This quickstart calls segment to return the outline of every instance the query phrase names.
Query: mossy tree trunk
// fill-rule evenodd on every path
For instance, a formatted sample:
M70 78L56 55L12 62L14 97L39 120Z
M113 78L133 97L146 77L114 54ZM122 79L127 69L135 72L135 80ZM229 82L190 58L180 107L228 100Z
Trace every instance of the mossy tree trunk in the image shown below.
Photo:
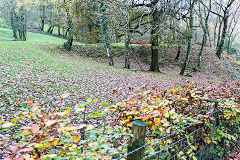
M26 41L26 37L27 25L26 27L27 23L26 25L27 22L26 11L24 7L25 6L21 6L19 10L19 14L18 25L19 23L18 29L19 35L19 39L23 41Z
M61 28L59 23L58 26L58 36L61 36Z
M129 51L130 37L129 29L130 27L129 12L127 7L129 7L125 5L125 18L126 22L125 26L126 24L126 28L125 43L125 65L124 67L128 69L130 69L130 64L129 53L130 49Z
M216 46L218 47L220 42L221 36L221 32L222 30L223 18L220 22L218 30L218 34L217 45ZM220 20L220 17L219 18Z
M69 16L68 21L67 36L68 39L67 42L64 43L64 47L67 51L71 51L73 42L72 26L72 21L70 17Z
M229 15L228 10L226 10L224 11L223 22L223 27L222 32L221 39L218 46L217 45L217 50L216 54L219 58L221 57L221 53L222 53L225 40L228 26L228 21Z
M203 32L202 43L201 48L198 55L198 59L197 68L200 68L201 63L202 59L202 55L204 48L206 45L208 33L208 20L210 15L211 5L211 0L209 2L210 7L208 11L207 10L207 14L205 18L206 19L203 19L202 12L200 7L200 3L199 6L199 13L200 23L202 27Z
M114 64L111 51L110 43L109 30L108 26L108 22L105 11L106 11L106 6L103 1L102 3L101 1L100 7L100 11L101 17L100 15L101 22L102 36L103 34L104 42L106 47L107 53L109 64L109 66L113 66Z
M68 27L66 32L67 34L67 38L68 38L67 42L64 43L64 47L67 51L71 51L73 42L73 37L72 28L73 30L72 22L72 18L70 14L70 10L69 6L66 6L65 8L66 10L68 23ZM66 0L63 1L66 3Z
M182 48L181 44L178 44L178 48L177 55L175 59L176 62L178 62L181 52L181 48Z
M10 11L11 15L11 19L10 20L11 24L10 22L11 26L11 27L13 31L13 36L15 40L18 40L17 31L18 31L17 20L17 18L18 20L17 15L14 9L14 8L15 7L11 8L11 13Z
M217 44L216 45L217 33L217 29L219 21L219 18L217 18L214 26L214 36L213 37L214 39L213 44L215 48Z
M189 60L192 49L192 45L193 33L193 28L194 18L193 13L195 2L195 0L190 0L190 6L189 10L190 14L189 24L189 28L188 28L190 35L188 37L188 44L186 57L183 65L181 69L180 75L183 76L188 62Z
M153 7L153 11L152 14L153 20L151 24L151 60L150 71L156 72L160 72L159 68L158 55L159 54L158 51L159 46L158 39L158 23L159 19L158 14L159 16L158 11L156 7Z
M41 14L40 12L41 16L40 15L41 22L40 31L44 32L45 18L46 17L45 13L46 15L45 10L45 3L44 5L45 0L41 0L40 9Z

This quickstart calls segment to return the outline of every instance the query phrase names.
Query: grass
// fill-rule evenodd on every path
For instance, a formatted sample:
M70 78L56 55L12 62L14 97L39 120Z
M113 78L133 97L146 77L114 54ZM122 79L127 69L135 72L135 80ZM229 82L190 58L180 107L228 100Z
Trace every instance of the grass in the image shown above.
M57 43L62 43L66 41L66 40L59 38L47 35L36 33L31 32L27 32L27 41L30 42L39 42L50 43L48 42ZM11 29L1 28L0 29L0 39L3 40L13 40L13 36L12 31ZM14 41L13 43L15 43Z

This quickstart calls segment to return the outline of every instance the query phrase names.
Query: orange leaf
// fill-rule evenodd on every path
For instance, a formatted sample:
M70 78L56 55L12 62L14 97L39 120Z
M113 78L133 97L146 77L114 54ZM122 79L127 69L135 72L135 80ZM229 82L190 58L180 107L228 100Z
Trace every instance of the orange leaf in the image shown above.
M47 115L41 110L40 113L41 116L45 119L49 119Z
M169 107L165 107L163 111L164 114L168 112L170 109Z
M31 133L30 129L31 131L31 127L22 127L24 128L20 128L23 129L23 132L29 134Z
M78 136L74 136L73 139L74 143L78 143L80 139L80 137Z
M40 129L38 124L33 124L31 128L32 133L35 134L39 133L39 129Z
M33 103L33 99L29 98L27 104L27 105L31 106Z
M210 137L205 137L204 140L205 143L210 144L211 142L212 141L208 138Z

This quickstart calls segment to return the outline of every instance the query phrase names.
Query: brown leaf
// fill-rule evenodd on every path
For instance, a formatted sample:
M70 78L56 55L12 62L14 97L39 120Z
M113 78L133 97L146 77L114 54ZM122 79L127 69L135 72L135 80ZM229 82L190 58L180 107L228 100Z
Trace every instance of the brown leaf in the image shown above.
M41 113L41 115L44 119L45 120L50 118L41 110L40 115Z
M38 124L33 124L31 128L32 133L34 134L38 134L40 129Z
M1 147L7 142L4 141L0 143L0 147Z

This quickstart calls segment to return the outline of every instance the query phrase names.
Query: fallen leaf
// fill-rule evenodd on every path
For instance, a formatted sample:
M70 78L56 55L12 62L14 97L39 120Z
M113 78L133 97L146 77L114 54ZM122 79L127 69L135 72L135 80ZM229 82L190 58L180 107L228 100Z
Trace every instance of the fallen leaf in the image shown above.
M39 133L39 129L40 129L38 124L33 124L31 128L32 133L35 134Z
M33 103L33 99L29 98L27 102L27 105L31 106Z
M64 93L66 94L62 94L61 99L67 98L70 94L71 93Z
M23 129L23 132L29 134L31 133L31 127L24 127L20 128Z
M49 127L56 123L58 121L56 120L47 120L49 121L45 122L45 124L48 128Z
M2 126L2 128L7 128L11 127L14 123L10 122L6 123L5 122Z
M82 112L86 109L84 108L78 108L77 107L76 112Z
M87 125L87 130L91 130L95 128L94 127L93 125Z
M170 124L167 122L166 121L163 125L164 127L168 127Z
M26 148L19 150L19 154L21 152L32 152L34 149L31 147L27 148Z
M74 143L78 143L80 139L80 137L78 136L74 136L73 139Z
M208 138L210 137L205 137L204 140L205 143L210 144L211 142L212 141Z

